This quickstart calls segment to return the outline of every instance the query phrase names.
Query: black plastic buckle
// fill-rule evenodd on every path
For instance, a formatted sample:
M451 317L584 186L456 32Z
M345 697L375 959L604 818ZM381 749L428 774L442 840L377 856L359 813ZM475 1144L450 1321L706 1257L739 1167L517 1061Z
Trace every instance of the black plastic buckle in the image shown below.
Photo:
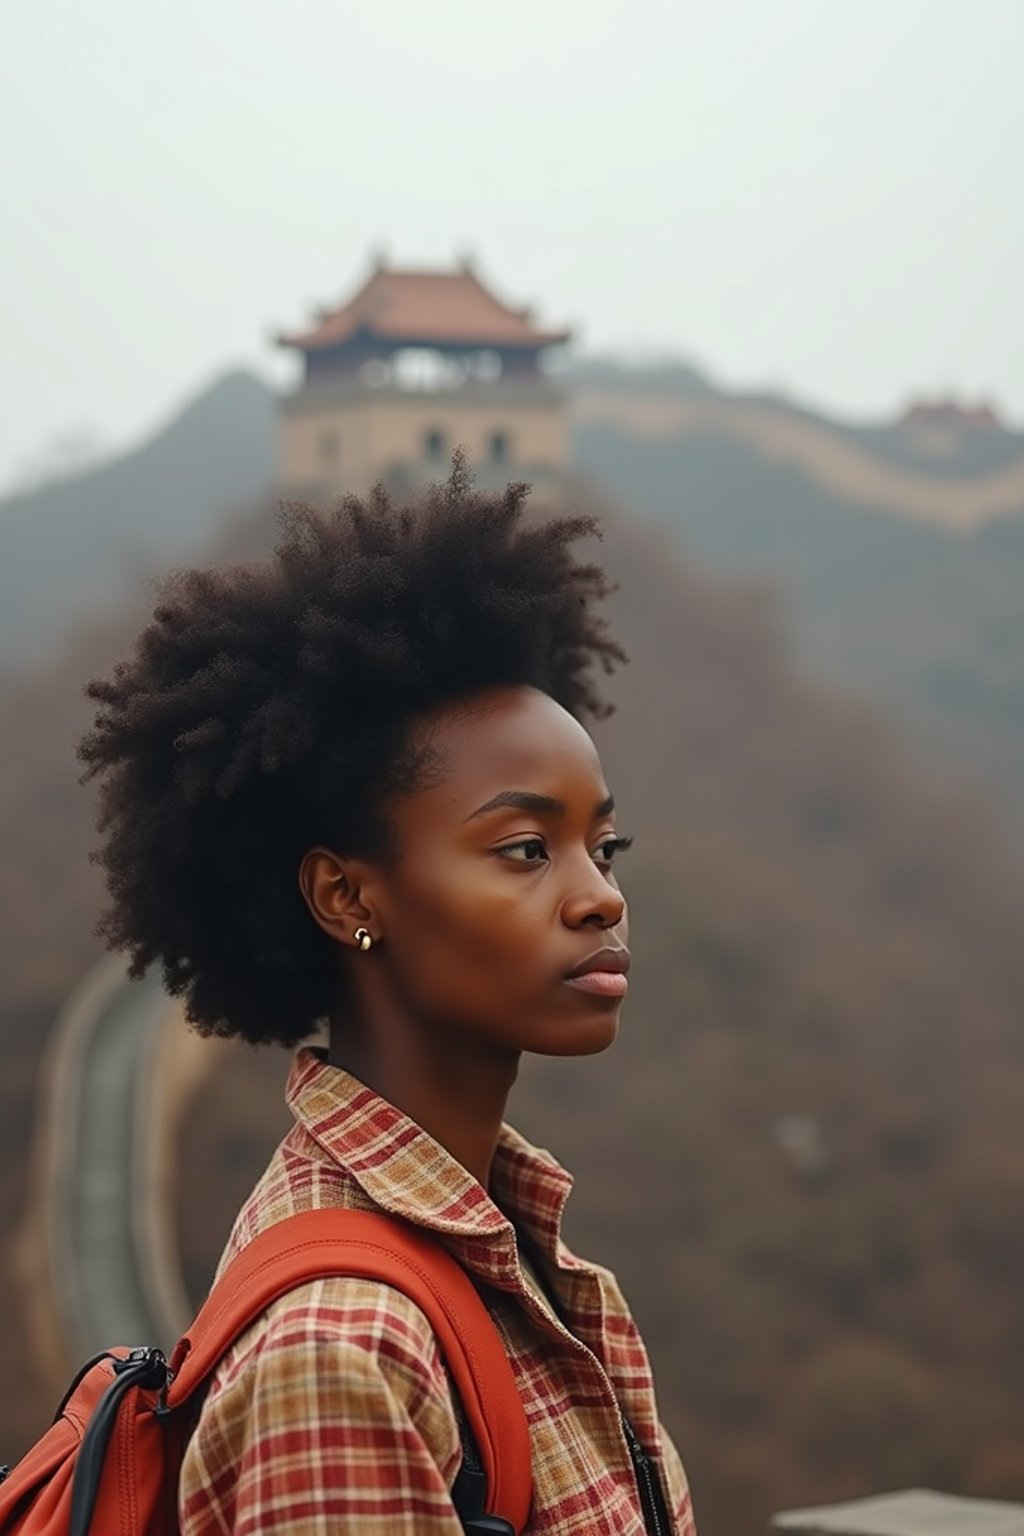
M134 1384L145 1389L165 1389L168 1381L169 1372L166 1358L161 1350L155 1347L143 1347L131 1350L126 1356L115 1360L112 1368L115 1375L121 1375L127 1371L132 1371L135 1377Z

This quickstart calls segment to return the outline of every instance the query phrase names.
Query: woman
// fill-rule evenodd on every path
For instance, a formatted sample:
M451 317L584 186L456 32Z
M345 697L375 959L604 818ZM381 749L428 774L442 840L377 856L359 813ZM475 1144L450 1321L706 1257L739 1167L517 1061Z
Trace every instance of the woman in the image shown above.
M135 975L157 960L199 1032L297 1046L326 1022L328 1047L300 1046L286 1088L295 1122L236 1219L220 1268L264 1227L297 1211L339 1206L397 1214L439 1239L473 1276L504 1339L529 1419L534 1493L529 1533L694 1532L685 1474L658 1417L647 1355L612 1274L570 1253L559 1233L570 1175L503 1122L522 1052L586 1056L612 1044L627 983L627 919L614 862L630 841L616 833L613 799L581 716L608 714L588 674L626 659L594 605L611 589L599 567L573 563L571 540L600 530L590 517L524 523L525 486L479 495L457 457L451 478L414 511L396 509L378 488L367 504L350 497L330 517L292 506L274 558L256 566L172 577L132 659L88 691L102 706L80 755L101 784L101 853L112 901L101 928L112 945L130 950ZM184 1457L178 1513L185 1536L247 1531L295 1536L458 1536L451 1489L461 1461L459 1421L435 1338L416 1306L380 1282L333 1277L300 1287L274 1303L221 1361ZM642 1494L626 1436L630 1425L657 1473Z

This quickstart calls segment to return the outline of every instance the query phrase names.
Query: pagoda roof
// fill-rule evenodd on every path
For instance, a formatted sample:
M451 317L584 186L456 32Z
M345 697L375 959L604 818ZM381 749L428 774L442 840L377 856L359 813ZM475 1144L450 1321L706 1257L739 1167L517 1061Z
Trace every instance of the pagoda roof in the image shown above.
M538 347L568 341L571 332L539 329L533 325L528 308L510 308L486 288L468 264L452 271L390 269L380 264L357 293L342 307L320 312L314 326L303 332L279 333L278 344L308 352L341 345L360 333L415 346L464 345L475 347Z

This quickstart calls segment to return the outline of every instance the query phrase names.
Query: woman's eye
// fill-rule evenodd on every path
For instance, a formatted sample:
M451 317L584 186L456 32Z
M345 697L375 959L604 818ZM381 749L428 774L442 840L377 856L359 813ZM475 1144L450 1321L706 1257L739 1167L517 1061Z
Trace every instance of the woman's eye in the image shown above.
M602 862L612 863L616 853L627 850L633 843L633 836L615 836L604 840L598 847L604 852Z
M539 850L541 854L545 853L545 846L542 840L538 838L532 838L505 846L497 850L501 856L511 856L517 850L523 849L528 850ZM520 858L516 857L511 860L517 862L531 863L538 862L536 858L528 857Z

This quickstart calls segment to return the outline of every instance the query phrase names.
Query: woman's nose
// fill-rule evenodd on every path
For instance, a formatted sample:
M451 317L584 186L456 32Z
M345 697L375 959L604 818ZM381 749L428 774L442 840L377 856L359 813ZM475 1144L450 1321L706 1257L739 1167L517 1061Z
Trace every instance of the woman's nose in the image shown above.
M577 926L598 918L602 927L614 927L622 921L626 908L625 899L620 891L590 862L594 874L567 898L563 910L563 917L569 926Z

